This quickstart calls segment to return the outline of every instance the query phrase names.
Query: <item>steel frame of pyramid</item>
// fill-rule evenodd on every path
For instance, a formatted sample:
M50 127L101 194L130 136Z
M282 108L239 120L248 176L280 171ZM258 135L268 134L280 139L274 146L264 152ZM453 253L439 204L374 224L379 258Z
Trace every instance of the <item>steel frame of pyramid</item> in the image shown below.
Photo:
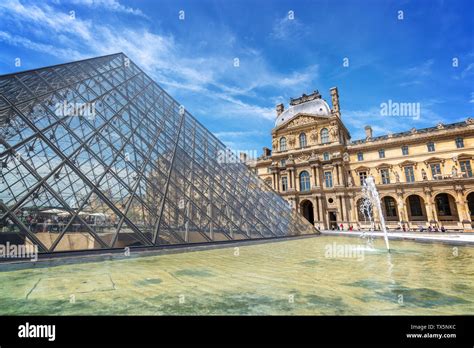
M12 74L0 76L0 242L20 243L37 245L40 252L47 253L62 251L156 246L293 236L318 232L301 216L293 212L287 203L245 166L211 133L128 58L122 53Z

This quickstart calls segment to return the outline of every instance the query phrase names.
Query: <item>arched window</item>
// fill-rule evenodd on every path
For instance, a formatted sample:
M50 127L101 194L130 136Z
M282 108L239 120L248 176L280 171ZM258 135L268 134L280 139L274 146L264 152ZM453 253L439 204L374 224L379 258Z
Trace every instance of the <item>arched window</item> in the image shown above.
M324 144L329 143L329 133L327 128L323 128L320 133L321 135L321 143Z
M435 199L437 208L438 215L444 216L448 216L452 215L450 206L449 202L449 198L447 194L446 193L442 193L437 195Z
M471 217L474 216L474 192L471 192L467 197L468 206Z
M396 217L397 217L397 206L396 202L394 198L390 196L386 196L383 198L383 202L385 207L385 215L387 218Z
M310 189L310 177L308 172L306 171L302 171L299 176L300 184L300 191L304 192L305 191L309 191Z
M287 150L286 139L287 138L283 137L280 140L280 151L285 151Z
M301 133L299 136L299 139L300 147L303 148L307 146L306 134L305 133Z
M409 205L410 209L410 214L413 218L413 216L417 217L419 216L423 216L423 212L420 197L417 195L410 195L408 198Z

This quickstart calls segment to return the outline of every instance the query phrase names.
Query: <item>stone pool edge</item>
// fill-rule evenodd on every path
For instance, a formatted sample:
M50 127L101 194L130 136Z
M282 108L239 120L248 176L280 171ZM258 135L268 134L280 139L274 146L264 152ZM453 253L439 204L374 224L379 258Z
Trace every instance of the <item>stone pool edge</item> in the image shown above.
M468 238L467 239L460 234L445 234L447 235L421 234L417 235L413 233L388 232L388 236L389 240L396 240L401 241L405 240L417 242L422 243L437 243L449 245L460 246L474 246L474 235L464 236ZM354 232L344 231L335 231L321 230L321 235L331 236L352 237L360 237L363 232L359 231ZM383 233L377 231L371 232L365 231L365 233L371 233L374 238L384 238ZM451 239L455 237L461 238L458 240Z

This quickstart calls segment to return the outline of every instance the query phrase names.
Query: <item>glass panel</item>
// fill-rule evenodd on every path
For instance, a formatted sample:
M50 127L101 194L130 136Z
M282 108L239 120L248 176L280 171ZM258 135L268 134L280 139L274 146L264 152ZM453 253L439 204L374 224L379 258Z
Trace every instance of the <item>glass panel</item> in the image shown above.
M219 155L230 151L159 86L151 80L132 62L126 65L123 53L17 74L18 79L11 75L0 78L0 132L5 141L0 147L0 201L1 235L4 240L28 240L40 246L40 251L60 251L159 245L221 241L315 233L315 229L302 217L293 211L284 200L232 155L228 161L219 161ZM303 189L310 190L310 178L308 172L300 178ZM300 134L301 147L307 146L306 134ZM286 151L286 139L281 138L280 149ZM330 137L326 130L323 140Z

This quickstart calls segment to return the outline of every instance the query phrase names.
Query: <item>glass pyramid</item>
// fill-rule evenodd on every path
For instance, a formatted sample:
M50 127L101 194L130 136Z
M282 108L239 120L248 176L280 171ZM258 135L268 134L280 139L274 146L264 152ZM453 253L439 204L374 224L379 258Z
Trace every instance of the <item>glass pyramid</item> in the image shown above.
M18 73L0 76L0 244L36 244L41 252L156 246L292 236L318 232L301 216L292 212L288 204L244 165L211 133L129 59L123 53L111 55Z

